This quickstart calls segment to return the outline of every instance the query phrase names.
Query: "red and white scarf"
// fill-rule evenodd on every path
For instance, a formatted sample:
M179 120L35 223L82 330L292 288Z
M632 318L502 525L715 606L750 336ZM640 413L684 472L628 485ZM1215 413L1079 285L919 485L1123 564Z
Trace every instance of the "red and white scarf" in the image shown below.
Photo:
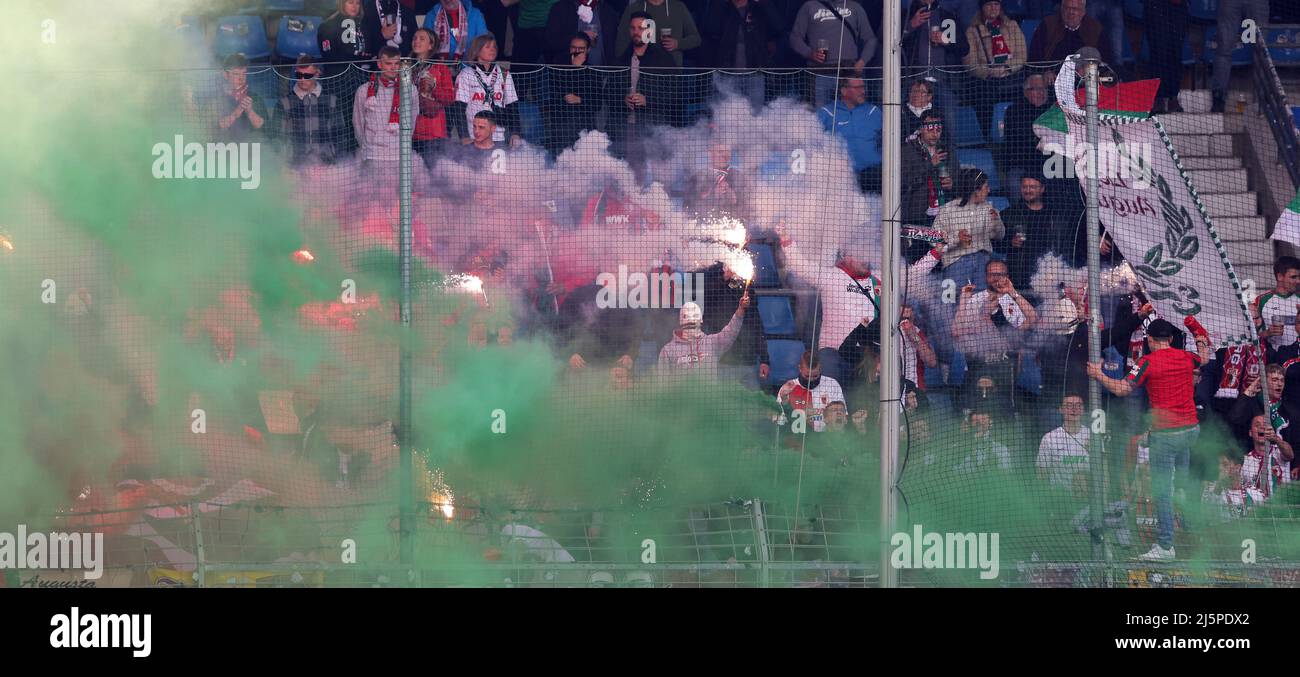
M1007 62L1011 55L1011 51L1005 37L1002 32L1002 23L1000 18L986 22L990 35L991 48L992 52L991 57L993 64L1003 64Z
M440 7L435 19L434 31L437 36L440 50L449 53L458 58L464 55L467 48L468 19L464 6L460 1L456 0L454 8L448 12L445 6ZM455 44L453 52L451 38L452 33L455 37Z
M1235 345L1226 349L1222 369L1223 373L1215 396L1231 398L1236 397L1242 388L1252 380L1260 377L1262 371L1261 367L1260 352L1257 345Z
M367 92L367 98L372 98L376 96L378 90L381 86L386 89L393 89L392 102L388 123L392 124L400 124L400 118L399 110L400 102L400 90L395 79L390 81L379 76L379 74L374 74L371 78Z

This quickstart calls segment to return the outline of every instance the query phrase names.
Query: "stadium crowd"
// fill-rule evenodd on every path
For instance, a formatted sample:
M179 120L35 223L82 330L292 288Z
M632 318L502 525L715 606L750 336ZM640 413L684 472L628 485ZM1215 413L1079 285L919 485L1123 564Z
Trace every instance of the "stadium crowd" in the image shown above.
M1138 397L1104 394L1112 447L1128 450L1107 492L1132 502L1151 497L1148 428L1168 393L1146 393L1142 367L1150 338L1201 353L1189 381L1176 387L1194 395L1195 411L1178 425L1206 427L1202 445L1216 448L1190 462L1206 496L1237 506L1266 500L1276 487L1298 478L1291 466L1300 418L1300 343L1300 260L1283 256L1274 265L1275 287L1251 304L1262 344L1208 350L1206 336L1184 317L1160 318L1140 288L1117 286L1105 292L1100 364L1089 365L1086 294L1066 276L1035 283L1047 256L1064 272L1084 267L1088 248L1081 195L1075 179L1046 178L1033 122L1054 104L1053 80L1061 60L1087 45L1099 49L1107 63L1119 64L1123 26L1114 24L1115 1L1021 2L1015 19L998 0L914 0L904 13L902 217L918 234L909 240L901 337L909 453L925 464L949 464L954 472L1023 471L1086 502L1092 417L1086 409L1089 378L1126 379ZM589 129L607 133L614 154L636 168L653 162L643 145L658 126L691 126L709 93L674 76L680 66L711 68L711 90L743 97L756 109L783 96L801 97L828 133L843 138L860 192L880 190L881 112L872 77L880 65L879 6L850 0L684 2L680 0L522 0L516 15L498 2L343 0L319 30L320 59L301 55L271 109L249 92L247 58L226 58L219 91L200 103L224 140L274 140L295 163L331 163L352 157L378 165L398 158L400 106L415 116L413 145L431 171L444 156L467 165L530 142L557 156ZM735 282L736 272L721 264L704 270L705 299L627 327L592 311L597 286L552 281L535 293L529 313L553 310L545 332L573 373L609 370L611 389L636 388L646 342L656 343L655 372L696 372L774 394L783 411L773 418L786 429L805 419L811 453L843 453L850 435L873 437L877 419L880 325L872 264L847 254L813 280L791 275L787 287L803 291L795 335L813 338L796 360L797 376L774 383L778 366L750 304L764 292ZM1177 112L1187 7L1176 0L1150 0L1144 29L1152 47L1145 74L1162 78L1154 112ZM997 103L1008 103L994 169L1010 189L1007 207L993 206L989 171L960 164L951 126L958 105L974 106L980 129L991 135ZM690 180L672 197L699 210L722 210L744 221L751 185L729 166L729 149L721 147L707 179ZM414 65L415 100L402 102L398 78L404 58ZM1122 255L1104 233L1098 244L1107 270L1123 265ZM540 114L541 131L530 129L520 106L530 102ZM513 24L513 63L502 59L507 23ZM1227 83L1215 62L1216 106ZM1038 24L1032 34L1021 29L1025 18ZM503 329L494 340L506 346L511 335Z

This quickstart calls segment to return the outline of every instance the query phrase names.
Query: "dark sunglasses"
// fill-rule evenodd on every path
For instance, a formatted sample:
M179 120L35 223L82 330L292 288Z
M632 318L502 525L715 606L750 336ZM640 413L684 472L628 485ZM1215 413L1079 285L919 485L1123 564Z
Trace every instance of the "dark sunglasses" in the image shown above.
M310 79L314 78L318 75L313 72L303 72L299 71L295 73L299 79Z

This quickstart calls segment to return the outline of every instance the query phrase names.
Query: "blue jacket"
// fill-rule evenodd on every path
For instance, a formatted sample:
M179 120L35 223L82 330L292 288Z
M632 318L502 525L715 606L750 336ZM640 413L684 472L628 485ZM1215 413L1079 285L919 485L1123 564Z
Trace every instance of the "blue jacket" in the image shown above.
M474 38L488 32L484 18L480 10L474 7L468 2L462 2L468 15L466 42L464 49L467 53L470 44ZM426 13L422 28L434 31L438 14L443 13L443 7L440 2L434 11ZM449 35L449 45L439 45L439 51L451 54L455 53L458 47L454 30ZM504 47L499 45L499 53L504 54ZM468 53L465 58L469 58Z
M847 145L854 172L871 167L878 167L882 164L881 145L882 123L882 111L868 102L851 110L842 102L837 101L832 105L827 105L818 110L817 116L825 130L843 138ZM832 124L837 128L833 131Z

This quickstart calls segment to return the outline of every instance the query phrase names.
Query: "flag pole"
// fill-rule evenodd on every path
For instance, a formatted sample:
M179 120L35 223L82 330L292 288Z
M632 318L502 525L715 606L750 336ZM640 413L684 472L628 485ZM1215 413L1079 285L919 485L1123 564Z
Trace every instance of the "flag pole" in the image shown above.
M1101 361L1100 329L1102 324L1100 290L1100 232L1098 196L1098 103L1100 56L1097 50L1085 48L1079 54L1074 68L1082 68L1086 93L1087 188L1086 203L1086 223L1088 242L1088 299L1089 311L1088 334L1088 360L1093 363ZM1090 531L1093 560L1105 562L1105 585L1109 586L1110 572L1110 550L1104 539L1104 438L1107 432L1105 426L1098 430L1095 426L1089 438ZM1105 422L1099 381L1089 378L1089 408L1093 413L1092 420Z

